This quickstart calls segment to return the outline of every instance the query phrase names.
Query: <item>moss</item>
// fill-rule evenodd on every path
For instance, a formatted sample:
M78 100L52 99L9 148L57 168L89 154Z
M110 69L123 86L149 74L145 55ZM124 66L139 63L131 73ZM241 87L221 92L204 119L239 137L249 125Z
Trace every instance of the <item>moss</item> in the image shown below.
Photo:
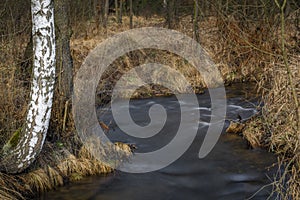
M17 129L6 143L3 147L2 150L2 154L6 154L10 149L16 147L19 141L20 136L22 129L23 128L18 128L20 129Z

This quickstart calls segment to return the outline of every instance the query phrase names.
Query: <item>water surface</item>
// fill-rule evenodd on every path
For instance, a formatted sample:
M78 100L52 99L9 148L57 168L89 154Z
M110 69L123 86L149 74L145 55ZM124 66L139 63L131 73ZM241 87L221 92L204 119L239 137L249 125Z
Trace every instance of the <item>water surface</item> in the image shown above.
M217 144L209 155L203 159L198 159L198 154L210 120L211 109L209 95L207 91L202 95L198 95L199 106L194 106L190 107L191 110L196 109L200 110L201 116L196 127L190 127L198 129L198 133L193 143L180 159L168 166L158 171L140 174L125 173L120 171L101 177L98 176L88 177L80 181L47 193L40 199L88 199L115 200L119 199L126 200L153 199L157 200L174 199L182 200L217 199L227 200L252 199L267 199L272 189L269 185L273 177L274 169L269 167L275 162L274 156L266 151L249 149L247 142L243 140L240 136L223 133L220 138ZM165 125L160 133L150 138L144 139L129 136L122 132L114 122L109 108L101 109L98 110L101 115L99 119L110 125L111 129L107 135L113 141L121 141L137 145L137 152L148 152L161 148L172 140L178 128L180 120L180 113L179 104L175 96L135 100L131 100L130 111L133 120L139 125L147 125L150 121L148 114L149 109L151 105L158 104L163 105L167 111L168 117ZM236 85L227 89L227 118L224 129L228 126L230 120L245 120L257 112L256 108L257 102L253 95L253 89L248 85ZM134 166L138 168L142 166Z

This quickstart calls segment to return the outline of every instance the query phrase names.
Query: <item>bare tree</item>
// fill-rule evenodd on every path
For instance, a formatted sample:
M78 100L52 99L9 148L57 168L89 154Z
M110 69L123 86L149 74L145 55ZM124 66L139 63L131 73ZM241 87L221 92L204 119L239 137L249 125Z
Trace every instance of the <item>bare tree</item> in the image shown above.
M98 28L103 25L103 21L104 15L102 11L103 10L102 7L103 9L103 4L101 0L94 0L94 15L96 24ZM70 7L70 4L69 5Z
M54 16L53 2L50 0L31 0L32 24L33 46L34 57L33 60L33 79L31 85L30 101L29 103L26 120L24 126L14 133L14 134L4 146L1 153L0 169L9 173L18 173L22 171L35 161L36 157L41 150L46 137L47 132L49 125L54 90L55 74L55 39Z
M120 0L119 9L119 14L118 23L122 24L122 20L123 10L123 0Z
M133 27L133 9L132 0L129 0L129 5L130 3L129 7L130 5L130 29L134 28Z
M104 15L104 23L103 24L106 29L108 22L109 7L109 0L105 0L105 4Z
M168 28L173 29L171 28L175 28L176 24L177 20L178 22L177 16L178 18L177 13L177 0L165 0L164 3L165 6L166 4L166 10L167 8L166 15L166 21Z
M193 29L194 37L197 42L200 42L199 27L198 22L199 24L199 0L194 0L194 12L193 25Z
M119 10L118 5L118 0L115 0L115 13L117 21L119 18L119 11L118 8Z

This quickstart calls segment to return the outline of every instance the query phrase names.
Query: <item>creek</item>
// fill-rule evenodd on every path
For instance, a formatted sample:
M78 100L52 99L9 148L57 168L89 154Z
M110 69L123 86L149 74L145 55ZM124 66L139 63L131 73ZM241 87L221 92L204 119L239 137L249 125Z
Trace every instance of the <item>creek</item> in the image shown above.
M200 109L200 116L197 135L194 139L192 144L180 158L170 165L157 171L146 173L127 173L119 171L103 176L97 176L87 177L79 181L46 193L40 199L58 200L66 199L79 200L88 199L115 200L119 199L126 200L163 200L169 199L180 200L197 200L201 199L208 200L220 199L224 200L261 199L263 200L268 198L272 190L272 186L270 186L277 168L271 165L277 162L274 155L261 149L250 149L247 143L242 137L235 134L229 134L224 131L229 124L230 120L245 120L257 112L258 99L254 96L253 87L248 84L237 84L226 88L227 98L227 111L225 125L221 136L212 151L203 159L198 159L198 154L208 127L211 112L210 107L210 100L208 90L203 94L197 96L199 104L198 108L194 107L190 109ZM175 96L159 97L143 99L135 99L130 101L130 114L137 125L147 125L150 121L148 113L151 105L158 104L162 105L166 109L168 117L164 127L159 134L146 139L137 138L126 135L114 122L110 108L98 108L99 119L105 123L110 125L110 130L107 135L113 141L121 141L127 143L134 144L137 148L136 152L147 152L162 148L172 140L180 122L180 111L178 102ZM144 167L136 164L135 168Z

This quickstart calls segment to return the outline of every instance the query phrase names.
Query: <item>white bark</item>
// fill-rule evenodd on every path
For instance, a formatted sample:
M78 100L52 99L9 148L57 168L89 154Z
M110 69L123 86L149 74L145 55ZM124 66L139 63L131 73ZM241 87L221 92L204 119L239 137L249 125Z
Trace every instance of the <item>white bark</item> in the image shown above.
M163 0L163 7L166 8L167 6L167 0Z
M50 0L31 0L32 23L33 45L34 58L33 63L33 79L31 85L31 99L29 103L27 116L25 125L23 129L18 142L17 145L4 155L0 164L0 168L10 173L17 173L22 171L28 167L35 159L41 150L47 133L50 117L54 90L55 74L55 38L53 2Z

